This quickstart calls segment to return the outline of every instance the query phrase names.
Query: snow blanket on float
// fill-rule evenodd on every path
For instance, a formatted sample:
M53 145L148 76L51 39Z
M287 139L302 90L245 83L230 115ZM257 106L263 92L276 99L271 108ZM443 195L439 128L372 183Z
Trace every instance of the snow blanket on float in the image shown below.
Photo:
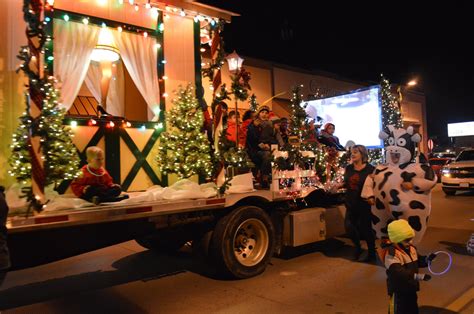
M118 204L123 205L157 201L195 199L204 199L217 196L217 187L214 183L198 184L187 179L183 179L169 187L153 186L142 192L128 192L129 198L116 203L102 203L105 204ZM51 188L46 188L46 198L48 201L43 211L48 212L71 209L76 209L94 206L92 203L76 197L72 194L68 194L60 195ZM13 184L6 192L6 201L10 208L9 215L25 213L28 205L25 198L21 198L21 186L17 184ZM235 176L231 181L227 194L233 194L249 192L253 191L252 173Z
M390 125L388 133L381 131L379 137L388 141L389 146L386 147L386 164L377 165L373 178L367 177L361 196L364 198L375 197L375 204L372 208L372 225L378 238L387 236L387 225L394 220L405 219L415 231L414 243L419 243L425 233L431 209L431 190L436 184L437 178L429 164L415 159L415 145L422 140L419 134L414 134L412 126L406 129L396 128ZM407 189L401 186L405 183L411 183L411 188Z

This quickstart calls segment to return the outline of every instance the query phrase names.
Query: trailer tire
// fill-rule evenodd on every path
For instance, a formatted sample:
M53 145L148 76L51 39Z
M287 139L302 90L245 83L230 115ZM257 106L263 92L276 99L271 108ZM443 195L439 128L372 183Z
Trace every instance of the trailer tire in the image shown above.
M134 239L136 242L143 247L153 251L171 253L178 251L187 241L186 239L178 237L167 236L161 235L153 234Z
M275 234L274 227L270 218L261 208L253 206L243 206L234 210L224 217L218 222L212 235L209 250L210 256L220 270L226 275L241 279L249 278L258 275L264 271L273 254L275 243Z

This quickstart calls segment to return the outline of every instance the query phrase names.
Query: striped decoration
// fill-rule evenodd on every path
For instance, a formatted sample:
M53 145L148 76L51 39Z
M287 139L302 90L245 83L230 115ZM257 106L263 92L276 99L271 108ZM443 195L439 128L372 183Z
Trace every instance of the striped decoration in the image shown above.
M215 62L218 58L219 51L221 42L221 40L219 32L219 28L216 28L216 29L213 33L212 41L211 46L210 53L211 51L211 59ZM214 71L213 79L212 83L213 89L213 99L215 98L215 94L222 82L221 77L221 68L219 65Z
M40 90L39 83L44 78L44 62L43 57L40 53L44 45L44 31L38 26L42 24L43 4L42 0L25 0L25 5L29 5L30 15L25 15L25 19L27 23L27 28L26 33L28 46L30 57L28 68L32 71L34 75L29 75L29 85L28 90L29 94L28 109L30 115L35 122L30 130L28 142L31 159L32 173L32 193L36 200L42 205L45 201L44 189L45 187L45 174L43 158L42 154L40 136L34 132L40 122L41 113L43 106L43 102L45 97L44 92Z

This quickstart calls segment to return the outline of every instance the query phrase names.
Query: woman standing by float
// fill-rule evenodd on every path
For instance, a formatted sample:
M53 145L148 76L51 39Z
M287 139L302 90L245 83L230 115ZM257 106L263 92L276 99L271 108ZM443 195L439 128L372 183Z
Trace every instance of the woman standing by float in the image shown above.
M359 260L362 253L360 241L362 238L366 240L368 249L368 256L361 261L367 262L371 262L375 261L375 238L371 224L371 207L367 201L361 197L361 192L367 177L374 171L374 167L368 163L368 155L366 147L362 145L354 145L351 149L351 163L346 167L344 177L344 185L347 190L345 197L346 214L345 221L346 230L355 246L354 260Z

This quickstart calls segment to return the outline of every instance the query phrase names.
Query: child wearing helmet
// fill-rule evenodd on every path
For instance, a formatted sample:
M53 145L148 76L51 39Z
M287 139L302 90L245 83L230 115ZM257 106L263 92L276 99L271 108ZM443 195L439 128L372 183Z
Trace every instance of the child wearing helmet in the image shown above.
M419 291L419 281L427 281L432 278L429 274L419 273L419 267L427 267L427 263L437 256L433 253L428 256L418 256L417 249L412 245L412 241L416 233L406 220L400 219L392 222L388 225L388 234L390 241L385 241L379 251L379 255L386 268L388 293L390 297L389 314L395 314L402 313L406 314L419 313L417 301L417 291Z

